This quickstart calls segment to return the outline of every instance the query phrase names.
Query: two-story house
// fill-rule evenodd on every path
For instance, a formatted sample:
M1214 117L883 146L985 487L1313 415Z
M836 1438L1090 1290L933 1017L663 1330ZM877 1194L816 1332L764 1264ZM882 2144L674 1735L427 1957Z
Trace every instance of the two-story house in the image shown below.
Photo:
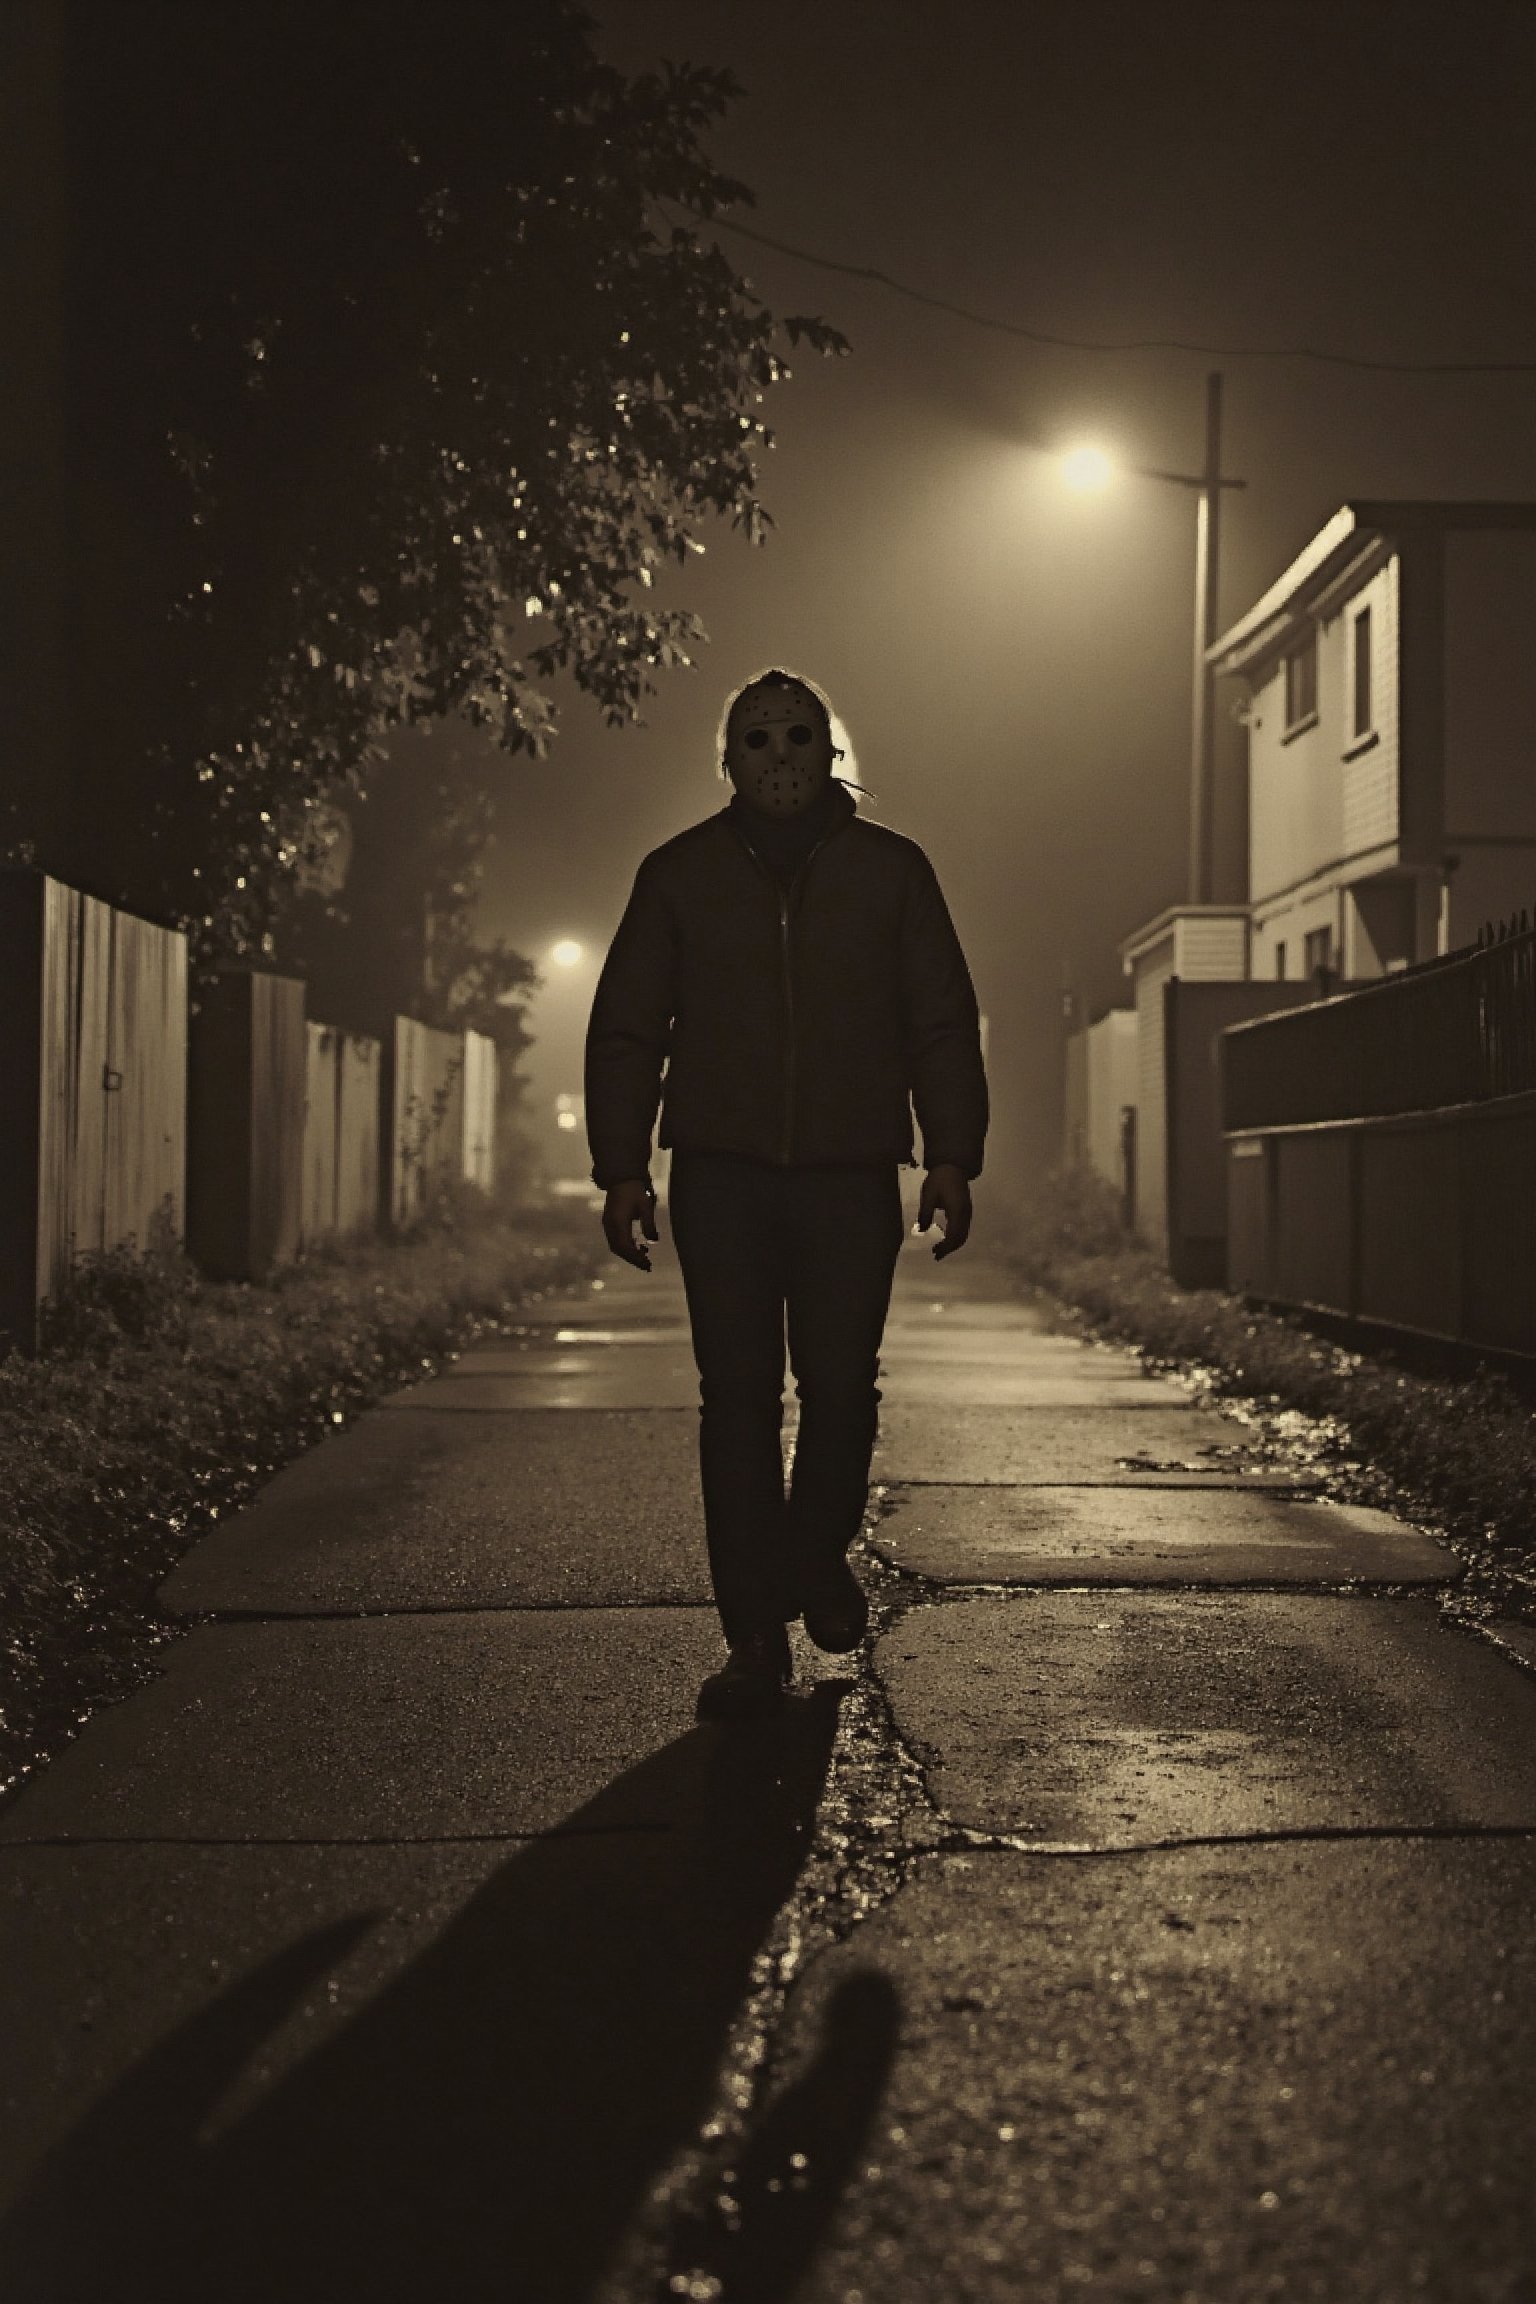
M1348 978L1369 978L1475 940L1482 924L1536 904L1536 504L1356 501L1341 508L1253 607L1213 645L1212 664L1247 683L1249 813L1249 974L1256 979L1310 978L1320 966Z
M1356 501L1341 508L1270 588L1211 648L1213 667L1245 682L1249 848L1246 902L1172 907L1122 942L1137 1019L1135 1222L1182 1278L1218 1277L1224 1262L1224 1177L1217 1112L1215 1045L1222 1025L1309 997L1319 983L1367 979L1475 941L1481 927L1536 905L1536 504Z

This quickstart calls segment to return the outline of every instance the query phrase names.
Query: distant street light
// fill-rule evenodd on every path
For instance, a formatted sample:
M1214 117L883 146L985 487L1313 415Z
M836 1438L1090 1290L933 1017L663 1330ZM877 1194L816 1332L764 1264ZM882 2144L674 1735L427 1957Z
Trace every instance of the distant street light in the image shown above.
M1196 904L1210 903L1213 880L1214 742L1214 676L1207 653L1217 636L1220 504L1221 490L1246 485L1221 473L1222 375L1213 372L1207 376L1205 461L1198 475L1144 467L1127 467L1135 474L1197 491L1194 642L1189 817L1189 902ZM1063 479L1078 493L1102 490L1116 474L1117 466L1102 449L1085 445L1065 451L1058 460Z
M550 951L550 959L557 967L569 969L577 966L585 956L585 948L581 942L569 937L555 942Z

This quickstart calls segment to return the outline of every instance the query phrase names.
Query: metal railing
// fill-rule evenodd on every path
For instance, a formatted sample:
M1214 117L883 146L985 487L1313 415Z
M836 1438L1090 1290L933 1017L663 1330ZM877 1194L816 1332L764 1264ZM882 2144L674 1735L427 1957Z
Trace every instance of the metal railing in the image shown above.
M1536 929L1523 911L1515 922L1485 929L1477 945L1305 1007L1229 1028L1223 1036L1223 1126L1229 1131L1426 1111L1536 1090Z

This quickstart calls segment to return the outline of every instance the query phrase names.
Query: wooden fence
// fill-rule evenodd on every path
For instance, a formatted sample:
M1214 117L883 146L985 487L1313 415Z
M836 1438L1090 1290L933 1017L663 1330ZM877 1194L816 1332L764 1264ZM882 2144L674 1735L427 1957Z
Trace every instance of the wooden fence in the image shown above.
M0 965L6 990L0 1028L0 1341L35 1347L41 1307L85 1252L180 1239L211 1276L258 1281L310 1244L411 1220L440 1181L464 1180L490 1192L496 1175L497 1051L491 1039L399 1019L387 1044L306 1020L304 983L262 971L229 971L200 986L189 1016L186 939L32 871L0 870Z
M461 1036L431 1028L412 1019L396 1017L388 1050L383 1106L387 1121L387 1154L382 1166L385 1223L398 1226L409 1223L423 1208L437 1179L458 1174L462 1139L463 1046Z
M344 1237L372 1230L377 1226L380 1194L382 1126L382 1045L374 1038L344 1034L338 1050L336 1231Z
M388 1147L383 1165L385 1182L384 1221L394 1225L409 1223L422 1209L438 1184L468 1180L489 1192L494 1183L497 1062L495 1045L484 1034L444 1032L407 1018L395 1018L383 1103L388 1121Z
M464 1035L464 1077L462 1175L466 1181L489 1194L495 1188L498 1099L498 1053L495 1043L486 1035L467 1030Z
M200 986L191 1026L188 1155L188 1247L201 1266L215 1278L259 1280L298 1254L300 1240L305 1082L304 986L301 980L255 971L230 971Z
M383 1221L398 1227L420 1214L436 1186L465 1180L488 1192L494 1187L498 1068L495 1043L476 1032L451 1033L398 1017L388 1047L382 1108L387 1119L387 1145L381 1165L384 1185Z
M1223 1035L1229 1224L1229 1284L1252 1298L1508 1355L1536 1356L1536 934L1526 930L1295 1014L1242 1025Z
M1222 1110L1223 1052L1230 1027L1239 1021L1306 1003L1316 996L1308 982L1185 980L1173 976L1165 985L1163 1038L1168 1262L1172 1278L1186 1287L1222 1286L1228 1263L1226 1161Z
M306 1103L304 1127L301 1239L305 1247L371 1230L378 1221L380 1182L380 1107L381 1045L378 1040L354 1035L311 1021L307 1025Z
M1536 1091L1536 930L1485 931L1481 943L1310 1004L1301 1012L1229 1034L1224 1057L1226 1124L1229 1128L1321 1122L1431 1110Z
M31 1348L42 1302L62 1285L78 1255L182 1236L186 1153L187 963L185 938L32 871L0 871L0 952L6 996L0 1006L0 1210L0 1334Z
M301 1242L305 1247L336 1236L339 1045L342 1035L334 1028L310 1020L306 1022L306 1095L302 1145Z

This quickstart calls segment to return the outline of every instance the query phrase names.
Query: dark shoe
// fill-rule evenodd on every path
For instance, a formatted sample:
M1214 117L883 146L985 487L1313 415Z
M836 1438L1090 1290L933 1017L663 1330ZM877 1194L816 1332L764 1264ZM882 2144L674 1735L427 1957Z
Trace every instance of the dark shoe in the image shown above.
M845 1558L819 1565L805 1576L802 1589L803 1619L806 1632L816 1646L826 1652L843 1655L857 1648L868 1630L869 1602Z
M770 1717L780 1709L793 1672L787 1633L783 1625L751 1635L731 1646L725 1666L704 1680L696 1702L700 1719L747 1720Z

